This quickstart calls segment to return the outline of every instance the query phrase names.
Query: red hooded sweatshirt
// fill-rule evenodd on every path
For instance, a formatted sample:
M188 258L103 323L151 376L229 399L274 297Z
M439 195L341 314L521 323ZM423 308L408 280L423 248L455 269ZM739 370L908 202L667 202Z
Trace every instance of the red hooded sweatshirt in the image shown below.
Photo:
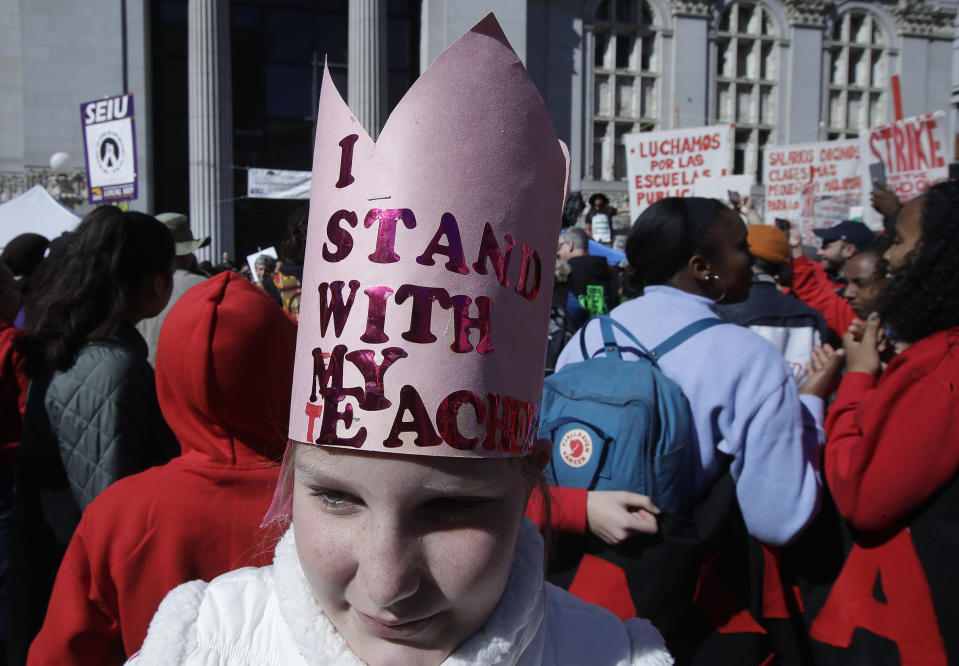
M183 454L167 464L122 479L106 489L86 509L60 567L43 627L31 646L28 664L121 664L140 647L156 609L168 591L179 584L194 579L208 580L234 568L270 564L276 535L258 527L271 501L286 440L296 326L263 291L229 271L190 289L169 312L159 338L156 371L158 397L163 414L180 442Z

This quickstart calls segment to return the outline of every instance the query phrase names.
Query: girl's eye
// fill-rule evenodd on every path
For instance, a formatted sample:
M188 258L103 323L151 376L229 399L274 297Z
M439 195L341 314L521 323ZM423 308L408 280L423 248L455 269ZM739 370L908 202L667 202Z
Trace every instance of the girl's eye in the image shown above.
M342 491L324 488L315 488L310 491L311 496L317 497L320 503L327 509L334 512L348 512L353 510L358 507L359 502L356 498Z

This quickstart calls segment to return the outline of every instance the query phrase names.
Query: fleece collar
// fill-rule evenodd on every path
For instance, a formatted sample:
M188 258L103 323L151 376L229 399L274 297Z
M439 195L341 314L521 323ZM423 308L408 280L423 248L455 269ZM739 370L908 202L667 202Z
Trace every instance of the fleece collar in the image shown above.
M536 527L527 519L523 519L509 577L503 594L490 617L479 631L468 639L443 662L444 666L514 666L520 663L540 663L540 656L525 653L542 649L543 641L535 639L545 631L545 589L543 583L543 542ZM323 665L362 666L363 662L355 655L321 609L300 566L296 550L294 531L292 525L276 547L274 565L275 589L280 611L301 653L309 664Z

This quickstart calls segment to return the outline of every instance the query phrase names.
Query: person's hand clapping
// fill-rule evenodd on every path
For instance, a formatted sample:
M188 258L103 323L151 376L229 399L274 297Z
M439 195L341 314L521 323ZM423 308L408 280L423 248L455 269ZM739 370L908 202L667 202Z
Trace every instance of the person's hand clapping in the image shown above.
M587 514L588 528L607 544L616 545L635 533L654 534L659 530L656 518L660 511L647 496L627 491L589 491L587 495Z
M807 377L800 390L800 394L814 395L824 400L836 389L841 373L844 353L843 349L835 350L828 344L813 347L811 363L807 365Z
M881 322L878 314L872 313L866 321L855 319L842 338L846 359L847 372L862 372L876 376L881 371L881 361L879 349L879 343L882 335L881 330Z

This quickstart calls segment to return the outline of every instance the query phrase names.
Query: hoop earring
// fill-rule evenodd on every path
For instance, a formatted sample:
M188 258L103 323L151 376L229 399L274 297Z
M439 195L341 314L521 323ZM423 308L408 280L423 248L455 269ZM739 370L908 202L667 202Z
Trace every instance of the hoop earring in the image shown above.
M719 297L715 298L710 297L715 303L719 303L725 298L726 294L726 289L720 285L722 287L722 291ZM705 277L706 282L711 284L714 281L719 281L719 277L714 274L710 274Z

